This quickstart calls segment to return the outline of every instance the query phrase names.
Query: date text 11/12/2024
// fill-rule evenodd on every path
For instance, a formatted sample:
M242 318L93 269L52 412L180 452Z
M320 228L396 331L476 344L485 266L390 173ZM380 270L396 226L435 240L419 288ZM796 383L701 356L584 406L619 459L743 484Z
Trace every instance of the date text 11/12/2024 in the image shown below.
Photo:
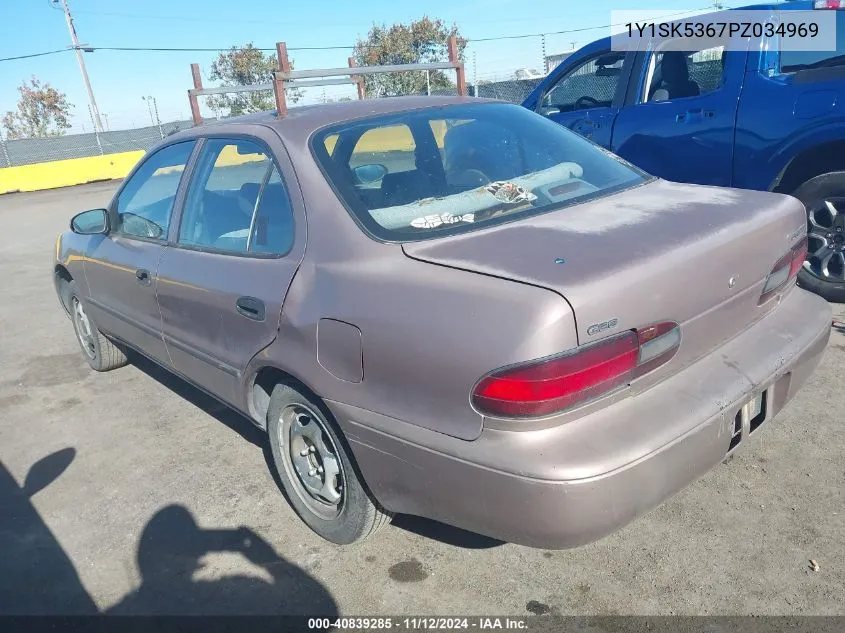
M389 630L393 629L406 631L415 630L519 630L528 628L526 620L522 618L504 617L432 617L374 618L348 617L350 618L308 618L308 630Z

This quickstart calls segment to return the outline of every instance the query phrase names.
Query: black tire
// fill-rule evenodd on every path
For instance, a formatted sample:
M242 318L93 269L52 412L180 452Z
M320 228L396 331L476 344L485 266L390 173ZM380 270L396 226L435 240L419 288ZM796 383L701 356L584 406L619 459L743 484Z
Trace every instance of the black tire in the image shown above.
M369 494L357 469L345 440L338 431L330 412L318 399L306 395L286 384L278 384L273 389L268 410L268 433L274 464L279 476L285 496L301 519L322 538L339 545L351 544L365 539L391 522L392 514L381 508ZM326 453L339 463L339 487L341 499L336 506L324 504L306 489L302 476L298 475L291 452L294 442L301 441L302 436L291 435L292 418L300 415L308 419L306 426L318 422L317 429L322 430Z
M100 331L87 311L87 307L74 282L72 280L68 285L68 304L71 319L76 337L83 355L91 368L99 372L107 371L124 366L128 363L125 353L119 348Z
M799 199L807 209L808 221L809 262L813 270L802 267L798 275L798 285L832 302L845 302L845 275L839 275L845 272L838 256L833 271L836 275L824 274L819 265L820 260L812 256L824 244L821 239L827 239L811 222L818 212L822 216L815 219L824 227L824 214L819 212L825 200L842 199L841 213L845 215L845 171L836 171L816 176L799 186L791 195ZM835 249L845 245L845 218L837 220L838 227L831 222L830 240L836 244Z

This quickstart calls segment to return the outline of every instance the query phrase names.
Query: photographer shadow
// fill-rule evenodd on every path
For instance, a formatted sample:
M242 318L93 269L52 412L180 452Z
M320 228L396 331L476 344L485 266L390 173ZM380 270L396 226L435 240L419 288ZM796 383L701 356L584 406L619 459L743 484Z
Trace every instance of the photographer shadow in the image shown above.
M303 570L279 557L271 545L249 528L218 530L200 528L189 511L180 505L170 505L158 511L145 526L137 550L137 563L142 579L141 585L104 613L114 615L310 615L333 616L338 614L337 604L323 585ZM260 570L261 577L241 573L210 579L196 578L203 567L203 557L213 552L228 552L241 554Z

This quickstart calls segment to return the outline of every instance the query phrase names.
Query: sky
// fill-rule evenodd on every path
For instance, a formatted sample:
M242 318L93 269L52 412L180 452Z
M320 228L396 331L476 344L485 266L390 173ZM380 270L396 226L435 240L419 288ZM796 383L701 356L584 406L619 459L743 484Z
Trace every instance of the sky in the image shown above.
M361 0L332 0L289 2L274 0L146 0L142 2L116 2L112 0L68 0L81 44L106 47L225 48L250 42L259 47L273 48L277 41L285 41L297 69L346 66L351 49L320 51L290 50L302 47L351 46L374 25L410 21L425 15L458 25L461 34L470 40L466 53L468 79L506 79L518 68L543 69L542 37L476 42L472 39L544 33L546 55L567 51L609 34L611 10L660 10L672 15L707 7L713 0L604 0L527 3L522 0ZM190 63L197 62L206 78L214 52L150 52L98 51L85 54L85 62L99 109L109 129L125 129L150 124L149 102L141 97L154 97L162 121L190 119L187 90L191 85ZM0 114L17 107L17 86L32 75L65 93L73 105L71 133L93 130L84 85L73 51L67 50L55 55L0 62ZM0 0L0 58L68 48L70 39L63 12L52 7L50 0ZM352 95L351 87L327 87L327 96ZM319 101L323 88L309 88L305 101Z

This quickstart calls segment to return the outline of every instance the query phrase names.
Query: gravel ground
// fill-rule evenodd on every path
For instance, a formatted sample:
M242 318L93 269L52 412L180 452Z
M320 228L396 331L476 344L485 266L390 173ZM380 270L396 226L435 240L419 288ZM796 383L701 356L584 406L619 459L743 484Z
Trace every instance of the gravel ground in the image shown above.
M344 614L642 614L845 614L845 539L843 497L845 478L844 404L845 334L835 330L819 369L788 407L737 456L643 518L602 541L576 550L550 552L500 543L421 519L402 517L375 538L358 546L342 548L327 544L305 528L285 502L268 467L263 435L244 419L145 361L102 375L88 370L53 290L50 267L55 238L74 211L105 205L116 185L104 183L63 190L0 196L0 290L0 613L72 612L165 613L181 609L200 613L337 612ZM833 307L843 317L845 306Z

